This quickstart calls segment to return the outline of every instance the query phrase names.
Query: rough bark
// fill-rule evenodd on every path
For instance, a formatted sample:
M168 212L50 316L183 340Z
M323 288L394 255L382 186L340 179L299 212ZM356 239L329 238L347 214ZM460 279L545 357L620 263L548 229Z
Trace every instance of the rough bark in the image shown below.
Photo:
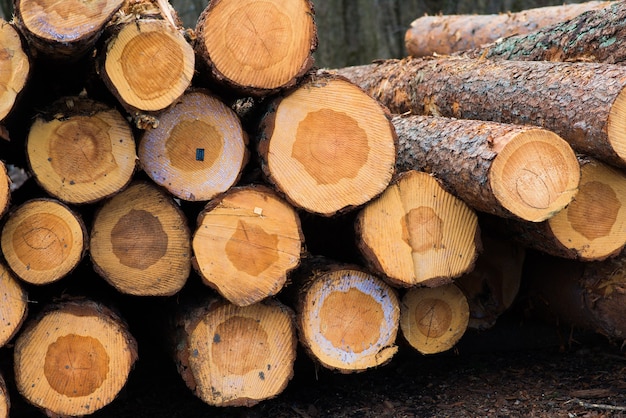
M278 98L270 105L260 127L258 149L262 162L262 169L268 180L296 207L310 212L327 216L352 210L364 204L381 193L388 185L394 173L397 139L387 110L356 86L342 78L319 73L283 97Z
M434 287L450 282L457 277L472 270L480 248L480 235L476 213L461 200L444 190L438 181L427 173L412 170L402 173L379 198L367 204L359 213L356 220L357 244L369 267L396 286L411 287L419 284Z
M0 302L0 333L0 347L4 346L17 334L26 318L28 311L28 300L27 291L8 268L5 264L0 264Z
M8 265L19 278L31 284L42 285L51 283L61 279L71 272L81 261L87 249L88 238L85 225L80 214L59 201L52 199L41 198L30 200L13 209L10 213L2 229L0 242L5 259Z
M411 112L415 114L434 115L538 126L552 131L567 141L575 151L615 165L626 166L626 147L624 137L624 114L626 94L622 94L626 81L626 69L617 65L587 63L533 62L472 59L453 57L433 59L406 58L402 60L391 60L370 65L346 68L335 71L360 86L395 113Z
M0 375L0 418L9 418L10 403L10 399L5 382L1 374Z
M448 191L475 209L500 216L537 222L550 218L569 204L577 191L580 177L580 168L575 155L568 143L551 131L531 127L473 120L459 120L450 118L408 115L393 117L392 122L398 136L399 144L396 166L398 171L418 170L432 173Z
M124 190L105 202L99 209L94 218L90 236L90 253L94 268L101 276L121 293L144 296L166 296L175 294L185 285L191 269L191 235L185 216L171 197L151 183L136 181Z
M405 34L405 42L407 53L415 57L428 56L435 54L446 55L461 51L465 51L477 48L506 36L526 34L573 18L589 10L596 10L607 6L611 3L607 1L590 1L578 4L570 4L529 9L514 13L423 16L414 20Z
M281 198L270 188L263 186L243 186L232 189L210 202L198 216L197 227L193 237L194 264L206 284L214 288L231 303L241 306L253 304L278 293L284 286L289 272L299 265L304 239L298 214L295 209Z
M15 381L18 391L24 398L50 415L80 416L97 411L112 402L125 384L137 356L136 342L121 317L103 304L88 300L79 299L50 304L36 317L29 321L17 339L14 350Z

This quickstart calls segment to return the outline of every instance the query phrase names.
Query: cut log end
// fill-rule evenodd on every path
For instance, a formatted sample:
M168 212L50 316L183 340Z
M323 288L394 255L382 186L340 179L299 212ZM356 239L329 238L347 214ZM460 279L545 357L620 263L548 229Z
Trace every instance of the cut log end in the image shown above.
M610 109L607 124L607 134L608 140L614 151L626 165L626 89L623 89L615 99Z
M540 129L530 129L516 134L497 155L490 170L490 185L496 197L504 207L521 219L536 222L545 220L553 216L569 204L577 192L580 179L580 167L574 152L568 143L552 132Z
M0 73L0 101L0 121L4 119L10 112L13 108L18 95L24 88L30 72L30 60L23 46L21 36L14 26L0 18L0 43L2 46L2 54L0 54L0 65L3 70Z
M221 301L214 301L201 308L191 311L184 319L184 327L182 340L177 348L176 355L181 375L194 394L209 405L220 406L252 406L262 401L279 395L286 387L293 374L293 364L295 360L297 342L293 311L274 300L267 300L260 303L244 307L240 307Z
M313 280L307 287L298 304L297 318L301 335L300 339L312 357L324 367L344 373L361 372L387 363L396 353L398 349L395 343L398 327L400 311L398 299L394 290L380 279L366 272L350 267L339 267L322 272L312 274Z
M113 401L126 382L137 355L136 342L127 330L121 318L104 306L91 301L80 300L51 306L37 318L32 320L20 335L16 342L14 354L15 379L18 391L30 402L49 413L65 416L81 416L98 410Z
M2 347L13 338L20 328L27 315L28 307L28 300L26 291L6 266L0 263L0 299L2 302L0 305L0 347Z
M21 205L11 212L9 217L2 230L0 243L8 265L21 279L29 283L38 285L49 284L62 278L75 268L82 259L86 250L87 236L86 228L80 216L62 203L51 199L33 199Z
M419 284L436 286L450 281L473 268L479 250L480 236L476 213L463 202L443 189L435 178L423 172L407 171L377 199L367 204L357 217L357 228L359 248L372 268L384 275L392 284L407 287Z

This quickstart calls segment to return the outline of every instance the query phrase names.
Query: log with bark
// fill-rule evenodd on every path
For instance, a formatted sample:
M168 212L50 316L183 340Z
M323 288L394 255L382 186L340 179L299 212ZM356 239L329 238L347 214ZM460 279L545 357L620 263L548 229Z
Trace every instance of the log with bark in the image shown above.
M601 9L613 3L606 1L589 1L578 4L569 4L529 9L514 13L488 14L478 15L474 14L423 16L413 21L405 34L405 45L408 54L416 57L429 56L434 54L447 55L460 51L470 50L495 41L503 37L533 32L541 28L569 20L587 11Z
M260 126L258 150L262 160L262 169L268 181L284 194L288 201L298 208L314 213L329 216L361 206L382 192L390 182L395 170L396 146L397 138L386 109L355 85L340 77L318 73L284 96L276 99L269 106Z
M290 308L271 298L258 303L242 307L231 304L220 298L213 298L203 302L199 307L183 307L186 311L182 312L177 324L175 358L179 373L191 391L207 404L215 406L252 406L264 400L276 397L285 389L293 374L293 367L296 356L297 341L294 314Z
M171 196L152 183L136 180L127 188L103 203L94 217L90 238L89 249L94 268L101 276L121 293L143 296L166 296L175 294L184 286L191 271L191 235L186 217Z
M11 270L21 279L31 284L42 285L54 282L62 278L72 271L81 261L87 249L88 240L86 227L80 215L66 205L54 199L44 198L30 200L13 209L9 214L0 234L0 245L6 261Z
M14 25L0 18L0 42L3 47L3 52L0 56L0 64L2 69L0 81L2 88L0 92L0 121L3 121L12 111L19 96L25 88L28 79L31 72L31 61L26 48L23 42L21 33L16 29Z
M539 222L549 218L569 204L577 192L581 171L575 155L569 144L551 131L531 127L473 120L459 120L450 118L406 115L393 117L392 121L399 139L399 145L396 166L398 171L419 170L431 173L454 195L476 210L504 217Z
M101 303L86 299L76 299L48 304L36 317L31 318L17 338L14 349L14 359L15 383L20 394L28 401L50 415L69 416L82 416L99 410L114 400L127 381L130 372L137 357L136 341L120 316Z
M237 91L242 95L263 96L295 85L313 65L312 54L317 46L317 35L313 5L309 0L298 0L286 2L279 0L250 0L243 3L236 0L210 1L201 14L196 25L195 49L201 65L205 67L203 74L208 74L212 80Z
M427 173L412 170L402 173L380 197L368 203L359 213L356 220L357 244L368 266L395 286L410 287L418 284L433 287L450 282L455 278L472 270L477 256L480 250L480 235L477 216L474 210L458 198L443 189L439 181Z
M28 313L28 295L26 290L6 265L0 263L0 347L4 346L17 334L26 318Z
M6 384L1 374L0 375L0 418L9 418L10 404L10 399Z
M304 239L297 211L267 186L251 185L233 188L227 192L208 203L198 217L197 226L192 242L194 265L202 277L204 283L212 287L232 303L241 306L253 304L278 293L286 283L288 273L299 265Z
M368 65L344 68L334 71L359 85L395 113L410 112L421 115L430 115L538 126L552 131L567 141L575 151L615 165L626 166L625 103L626 68L618 65L590 63L537 62L473 59L458 57L423 59L409 57L401 60L390 60Z

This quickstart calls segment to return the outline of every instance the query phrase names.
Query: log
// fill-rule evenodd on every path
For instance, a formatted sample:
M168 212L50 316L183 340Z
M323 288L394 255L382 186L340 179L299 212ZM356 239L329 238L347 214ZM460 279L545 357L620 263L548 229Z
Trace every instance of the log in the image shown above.
M577 192L581 170L577 159L569 144L553 132L533 127L472 120L461 120L439 117L407 115L394 117L392 121L399 139L399 145L396 166L398 171L418 170L429 172L439 179L448 191L476 210L504 217L539 222L552 217L570 203Z
M54 199L44 198L30 200L13 209L2 229L0 240L1 247L7 264L18 277L28 283L39 285L45 285L61 279L71 272L81 261L87 250L88 239L86 227L80 215L66 205Z
M3 161L0 161L0 217L4 215L8 210L10 206L11 200L11 180L8 174L6 166Z
M103 103L80 97L66 97L53 104L45 111L38 115L30 126L26 143L26 153L29 168L38 184L50 195L66 203L75 204L93 203L115 194L129 183L135 171L136 161L135 141L129 124L119 111Z
M423 354L436 354L450 350L459 341L466 331L469 323L470 313L468 302L463 292L453 282L432 288L424 287L415 287L408 290L401 299L400 329L404 338L414 349Z
M24 89L27 81L31 72L31 64L30 59L20 33L12 24L0 18L0 44L3 45L3 52L0 56L0 64L3 70L1 74L0 83L3 87L0 91L0 121L3 121L11 112L15 106L16 102Z
M427 173L412 170L402 173L380 197L367 204L357 215L356 228L357 244L369 268L382 276L395 286L408 287L419 285L434 287L450 282L455 278L472 270L477 256L480 250L480 236L477 214L461 200L443 189L439 181Z
M301 84L298 88L279 98L269 105L268 110L260 125L258 151L261 158L261 167L268 182L274 185L295 207L324 216L331 216L340 212L346 212L361 206L381 193L387 187L394 173L397 139L387 110L356 86L342 78L320 74Z
M27 291L17 279L7 266L2 263L0 267L0 347L5 346L17 334L28 314L28 295Z
M17 26L27 39L33 50L55 59L67 59L72 60L92 50L106 26L115 14L124 4L124 0L98 0L90 2L73 1L67 2L42 2L34 0L13 0L15 21Z
M288 273L299 265L304 239L298 214L295 209L268 187L251 185L233 188L224 194L209 202L198 216L197 225L192 241L194 266L201 276L205 284L215 289L225 298L235 305L245 306L258 302L279 292L286 283Z
M160 113L158 126L144 132L139 143L138 154L140 165L152 180L178 198L188 201L207 201L226 191L238 181L248 159L247 144L247 136L236 114L217 97L204 90L196 90L184 94L178 102L168 109Z
M626 166L626 147L623 143L625 96L622 92L626 81L626 69L617 65L586 63L540 62L469 59L458 57L452 58L387 60L376 64L338 69L336 73L344 76L360 86L396 114L411 112L418 114L493 121L497 122L538 126L552 131L567 141L575 151L617 166Z
M9 418L10 404L10 399L5 382L1 374L0 375L0 418Z
M213 406L253 406L262 401L276 397L285 389L293 374L297 343L294 313L290 308L271 298L258 303L242 307L231 304L219 298L214 298L205 302L199 307L183 313L178 324L177 341L175 355L179 373L191 391L204 402Z
M360 266L333 262L315 257L304 262L302 267L293 273L292 280L298 284L296 306L296 315L300 342L309 356L318 364L328 369L344 373L362 372L388 363L399 350L395 343L398 331L400 314L399 299L394 289L388 285L381 279Z
M14 351L15 383L20 394L28 401L50 415L81 416L100 410L114 400L126 382L137 355L136 342L121 317L103 304L88 299L80 299L48 304L40 314L28 322L16 341Z
M429 56L434 54L445 55L477 48L507 36L525 34L571 19L587 11L603 8L615 2L601 1L589 1L578 4L569 4L529 9L514 13L488 14L477 15L473 14L426 16L418 18L412 22L410 27L405 34L405 46L408 54L416 57Z
M185 217L182 211L170 196L152 183L136 180L127 188L102 204L95 215L90 235L90 253L94 268L103 278L121 293L140 296L168 296L176 293L185 285L191 269L191 234Z
M242 95L264 96L296 85L314 63L312 55L317 46L317 33L314 18L313 4L308 0L297 0L286 3L279 0L251 0L244 3L234 0L210 1L200 15L195 28L196 36L194 46L200 63L204 68L204 73L211 76L211 80L236 91Z

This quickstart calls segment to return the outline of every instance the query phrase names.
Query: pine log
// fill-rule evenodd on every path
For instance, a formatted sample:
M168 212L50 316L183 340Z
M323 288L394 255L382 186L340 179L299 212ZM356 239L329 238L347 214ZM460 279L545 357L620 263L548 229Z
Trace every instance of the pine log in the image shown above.
M31 284L42 285L54 282L62 278L72 271L78 265L86 251L88 241L86 227L80 215L64 204L54 199L40 198L30 200L13 209L2 229L0 243L6 261L13 272L21 279Z
M402 298L400 320L400 328L403 336L412 347L422 354L434 354L441 353L450 349L459 341L466 331L469 323L470 313L468 302L463 292L453 282L433 288L416 287L409 289Z
M29 130L26 147L28 163L34 177L46 192L64 202L78 204L93 203L116 193L129 183L135 171L137 159L134 140L130 125L118 110L102 103L79 97L70 97L61 99L47 110L36 117Z
M282 89L293 87L313 65L312 54L317 46L317 33L314 18L313 4L308 0L292 0L287 2L280 0L250 0L243 2L236 0L210 1L201 14L196 25L195 49L198 55L198 59L212 79L244 95L264 96Z
M298 214L295 209L269 188L264 186L244 186L232 189L210 202L198 216L197 227L192 240L194 255L193 262L205 284L215 289L233 304L243 306L253 304L278 293L286 283L288 273L299 265L304 239Z
M0 68L2 68L0 80L0 115L0 121L2 121L11 113L20 94L24 89L27 81L31 72L31 62L20 33L13 24L7 22L0 18L0 43L2 46L2 52L0 55Z
M622 94L626 81L626 68L616 65L585 63L539 62L469 59L458 57L432 59L406 58L402 60L389 60L369 65L345 68L336 71L360 86L395 113L409 113L482 120L542 127L552 131L567 141L575 151L617 166L626 166L626 142L624 138L625 125L626 93Z
M0 418L9 418L10 404L10 399L5 382L1 374L0 375Z
M4 215L10 207L11 199L11 180L8 174L6 166L3 161L0 160L0 217Z
M485 330L493 327L500 316L506 312L513 304L517 298L521 284L526 248L512 240L481 234L482 251L477 258L474 270L455 279L454 284L463 291L467 299L470 314L468 328L476 330Z
M28 298L27 291L8 268L4 264L0 264L0 348L5 345L17 334L26 318L28 311Z
M35 50L55 59L75 59L91 50L95 45L105 27L113 16L123 5L124 0L98 0L86 2L73 0L61 2L45 2L34 0L13 0L15 22L30 44Z
M205 302L202 306L184 313L179 324L175 354L178 370L189 389L205 403L215 406L252 406L264 400L276 397L284 390L292 377L297 344L294 314L292 310L273 298L241 308L218 298Z
M343 373L361 372L388 363L399 349L395 344L399 324L400 308L397 293L381 279L359 266L332 262L321 258L314 258L306 261L292 276L292 280L299 285L296 303L296 315L300 341L309 356L323 367Z
M361 206L381 193L387 187L394 173L397 139L387 110L356 86L344 79L320 73L283 97L276 99L271 105L261 124L258 150L262 160L262 169L268 180L296 207L313 213L329 216Z
M155 128L146 130L139 143L138 155L141 166L154 182L164 187L176 197L189 201L207 201L226 191L238 181L248 158L247 146L247 136L236 114L219 99L206 91L198 90L184 94L177 103L159 115L159 125Z
M607 2L607 6L591 10L565 21L525 34L512 35L481 47L463 52L463 56L476 58L503 59L527 61L567 61L598 62L610 64L623 63L626 59L626 49L621 41L626 35L626 3L619 1Z
M176 294L184 285L191 271L191 235L185 216L171 197L165 192L150 183L137 180L123 191L103 203L95 215L90 236L90 253L94 268L104 279L122 293L141 296L166 296Z
M396 166L398 171L419 170L431 173L444 184L448 191L462 200L474 209L504 217L539 222L549 218L569 204L577 192L581 169L574 153L569 144L551 131L525 126L470 120L461 120L438 117L408 115L394 117L392 121L399 139L399 146Z
M578 4L569 4L529 9L514 13L488 14L478 15L472 14L425 16L418 18L412 22L410 27L405 34L405 45L408 54L416 57L429 56L434 54L447 55L457 52L478 48L484 44L492 43L500 38L512 35L526 34L537 30L541 28L569 20L589 10L595 10L608 6L613 2L605 1L588 1Z
M95 412L112 402L125 384L137 356L136 342L121 317L102 304L89 300L72 300L49 305L36 317L29 321L17 339L14 350L15 381L19 393L29 402L48 413L64 416L81 416Z
M450 282L457 277L472 270L480 248L480 235L476 213L461 200L443 189L438 180L426 173L412 170L402 173L380 197L367 204L359 213L356 220L357 244L369 267L395 286L410 287L418 284L433 287Z

